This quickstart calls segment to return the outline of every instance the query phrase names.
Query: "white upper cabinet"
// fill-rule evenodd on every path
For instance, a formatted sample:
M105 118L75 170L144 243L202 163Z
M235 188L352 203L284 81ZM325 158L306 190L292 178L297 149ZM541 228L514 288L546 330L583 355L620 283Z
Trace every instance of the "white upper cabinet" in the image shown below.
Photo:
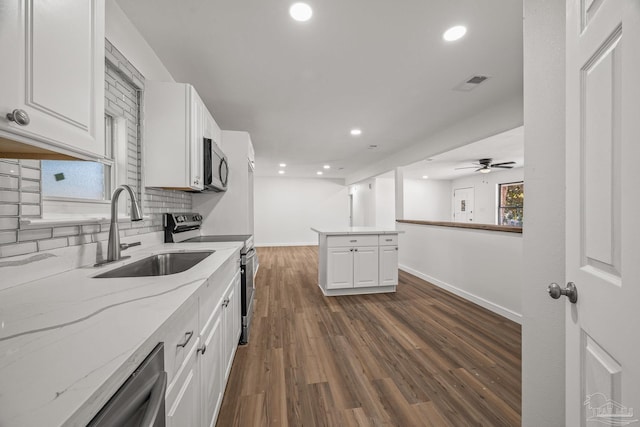
M147 82L144 96L145 112L144 116L145 178L145 186L199 191L203 189L203 168L204 138L207 132L211 132L210 115L194 88L190 84L175 83Z
M0 1L0 50L2 54L0 67L0 156L5 157L34 158L62 158L66 156L82 158L97 158L104 155L104 31L105 6L104 0L76 0L56 1L34 0Z

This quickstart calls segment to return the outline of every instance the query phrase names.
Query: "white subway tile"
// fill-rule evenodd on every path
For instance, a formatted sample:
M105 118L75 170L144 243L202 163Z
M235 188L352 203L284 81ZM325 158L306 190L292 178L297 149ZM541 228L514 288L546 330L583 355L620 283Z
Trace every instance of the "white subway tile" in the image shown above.
M19 202L20 198L20 193L16 191L0 191L0 202L8 203L15 202Z
M13 230L18 229L18 218L6 218L0 217L0 230Z
M66 237L60 237L62 238L49 239L45 240L41 240L37 242L39 251L43 251L48 250L60 248L68 246L68 241Z
M21 255L30 253L37 252L37 246L36 242L30 242L24 243L12 244L0 246L0 258Z
M53 229L53 237L78 235L79 233L79 227L77 226L68 226L64 227L57 227Z
M17 236L15 231L10 231L8 232L0 232L0 244L14 243L17 242Z
M52 228L45 228L43 229L38 229L18 230L18 241L22 242L25 241L30 241L37 240L48 239L52 237Z

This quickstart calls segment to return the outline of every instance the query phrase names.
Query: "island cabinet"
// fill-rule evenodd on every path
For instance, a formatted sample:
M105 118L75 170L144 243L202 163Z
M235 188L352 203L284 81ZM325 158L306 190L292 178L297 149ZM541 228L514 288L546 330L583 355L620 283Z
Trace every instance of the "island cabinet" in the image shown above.
M327 296L369 293L395 292L398 281L398 248L397 231L367 230L356 233L352 231L338 232L325 232L312 229L319 232L319 269L318 274L319 286Z
M240 318L240 273L238 261L232 260L220 268L207 282L198 296L196 296L175 315L166 335L165 344L165 365L168 377L168 384L166 396L166 417L168 426L182 427L215 425L226 384L239 340L241 331Z
M65 159L72 158L95 159L105 155L104 132L104 37L105 0L82 1L3 1L0 7L0 48L2 55L0 66L0 157Z

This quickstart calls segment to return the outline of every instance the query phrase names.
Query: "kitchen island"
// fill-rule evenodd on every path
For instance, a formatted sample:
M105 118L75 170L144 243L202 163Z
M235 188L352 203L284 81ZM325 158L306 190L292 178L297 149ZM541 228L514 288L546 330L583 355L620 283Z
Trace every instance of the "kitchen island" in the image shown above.
M334 229L310 228L319 234L319 246L318 285L325 296L349 295L394 292L398 283L398 235L401 231L389 228L371 227L346 227Z

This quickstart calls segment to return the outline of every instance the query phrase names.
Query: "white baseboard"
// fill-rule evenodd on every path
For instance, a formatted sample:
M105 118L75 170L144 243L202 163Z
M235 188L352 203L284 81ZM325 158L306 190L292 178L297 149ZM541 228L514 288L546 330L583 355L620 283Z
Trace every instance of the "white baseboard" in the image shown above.
M403 265L399 265L399 269L422 279L450 292L474 303L495 313L519 324L522 324L522 315L485 299L447 283L408 267Z
M318 240L311 242L284 243L255 243L256 248L257 247L279 247L300 246L318 246Z

